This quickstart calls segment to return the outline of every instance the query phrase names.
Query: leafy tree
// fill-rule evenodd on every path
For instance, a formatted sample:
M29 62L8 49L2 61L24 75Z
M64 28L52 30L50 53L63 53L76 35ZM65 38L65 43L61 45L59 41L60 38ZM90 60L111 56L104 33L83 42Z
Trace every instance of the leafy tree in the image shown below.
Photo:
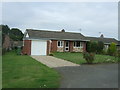
M0 25L0 29L2 29L2 33L5 34L9 35L10 29L8 26L9 25Z
M98 41L97 49L97 53L101 53L102 52L104 47L104 43L102 41Z
M17 28L12 28L10 31L10 38L15 41L22 41L22 39L24 35L21 30L20 30Z
M6 25L0 25L0 31L2 31L2 45L4 43L5 35L9 35L10 31L10 28Z
M93 41L91 43L91 52L92 52L96 53L97 51L97 46L98 46L97 42Z
M112 42L109 47L108 50L108 54L114 56L117 50L116 44Z
M98 42L92 41L88 42L87 42L86 46L87 52L92 52L96 53L98 44L96 43Z

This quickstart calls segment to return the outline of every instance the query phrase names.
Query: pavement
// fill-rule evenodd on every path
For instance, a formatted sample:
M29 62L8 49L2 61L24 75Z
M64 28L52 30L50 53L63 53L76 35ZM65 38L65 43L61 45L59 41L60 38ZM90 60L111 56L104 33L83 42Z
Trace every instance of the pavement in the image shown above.
M86 65L88 64L84 65L80 65L72 63L71 62L60 59L50 56L31 56L34 58L44 64L52 68L53 68L58 71L61 75L62 76L60 88L118 88L118 64L98 64Z

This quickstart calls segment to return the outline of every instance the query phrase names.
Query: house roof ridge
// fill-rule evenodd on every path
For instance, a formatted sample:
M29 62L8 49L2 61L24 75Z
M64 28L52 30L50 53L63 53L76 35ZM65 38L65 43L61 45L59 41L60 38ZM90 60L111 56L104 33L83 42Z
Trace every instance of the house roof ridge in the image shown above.
M31 30L38 31L51 32L64 33L69 33L76 34L80 34L84 36L83 34L76 32L66 32L56 31L44 30L31 29L25 29L27 30Z
M101 38L102 39L101 37L96 37L86 36L84 37L91 38ZM115 39L115 40L117 39L113 38L104 37L103 39Z

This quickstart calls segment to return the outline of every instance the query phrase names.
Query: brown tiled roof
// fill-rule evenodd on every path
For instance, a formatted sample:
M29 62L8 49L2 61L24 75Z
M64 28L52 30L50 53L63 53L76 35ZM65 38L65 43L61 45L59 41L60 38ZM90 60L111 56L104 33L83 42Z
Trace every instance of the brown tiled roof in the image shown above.
M107 44L111 44L109 43L113 42L117 44L118 44L118 41L116 39L112 38L98 37L91 37L85 36L80 33L65 32L57 31L53 31L39 30L28 29L26 30L28 34L30 39L52 39L59 40L57 39L71 40L77 40L90 41L90 40L95 41L102 41ZM25 36L24 39L27 39Z
M39 30L27 29L26 31L28 32L29 38L36 39L44 38L47 39L45 38L52 39L71 39L74 40L72 39L81 40L85 40L85 37L80 33L64 32L58 31L51 31ZM24 36L24 38L25 38L25 37Z
M112 38L107 38L103 37L105 38L99 37L86 37L86 39L94 41L101 41L107 44L108 42L108 44L113 42L117 44L118 44L118 41L116 39Z

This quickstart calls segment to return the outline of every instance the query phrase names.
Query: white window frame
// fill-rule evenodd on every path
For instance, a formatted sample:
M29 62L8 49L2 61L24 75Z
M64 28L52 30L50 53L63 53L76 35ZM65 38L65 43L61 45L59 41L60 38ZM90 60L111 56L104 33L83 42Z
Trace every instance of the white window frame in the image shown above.
M73 44L73 46L75 42L75 44L74 48L79 48L83 48L83 43L79 41L80 43L80 45L81 46L77 47L77 43L78 41L74 41Z
M83 42L80 42L80 48L83 48Z
M63 47L63 41L57 41L57 47ZM58 46L58 42L60 42L60 46Z

